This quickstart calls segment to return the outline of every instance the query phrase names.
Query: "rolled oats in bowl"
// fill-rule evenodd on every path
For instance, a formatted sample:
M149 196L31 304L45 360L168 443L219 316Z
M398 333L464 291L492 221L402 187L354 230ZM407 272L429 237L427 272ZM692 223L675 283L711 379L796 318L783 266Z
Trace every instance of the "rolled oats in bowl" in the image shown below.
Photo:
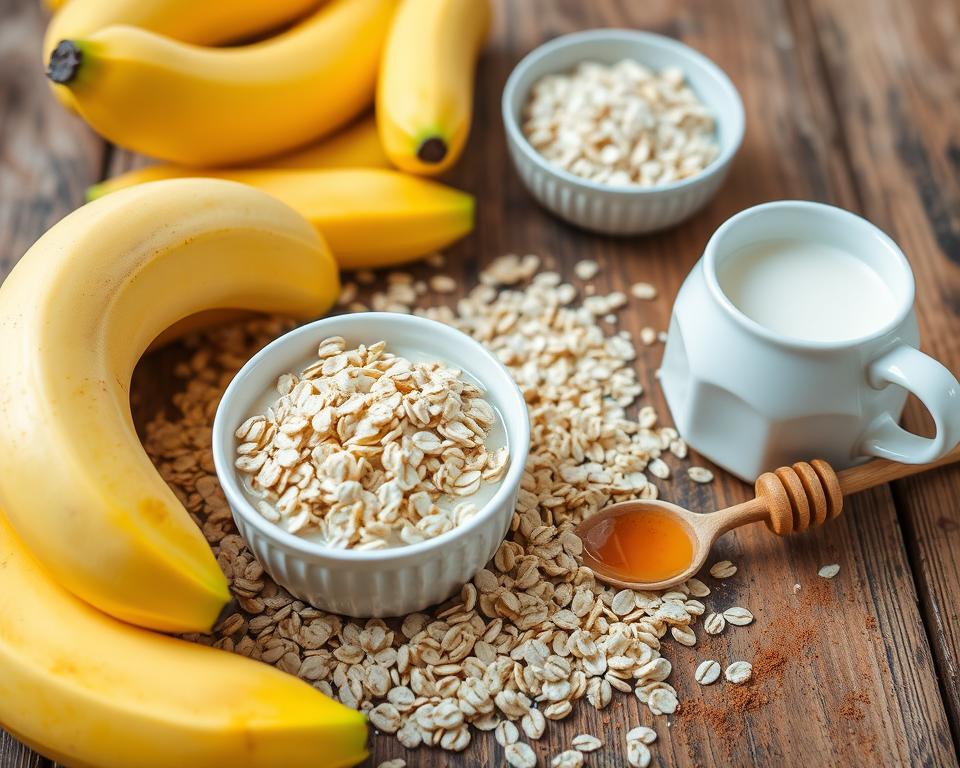
M264 395L255 413L238 426L235 464L250 500L263 517L292 533L332 548L370 550L413 544L441 535L473 517L493 495L510 464L506 436L498 411L485 399L483 388L463 371L444 362L394 354L383 341L351 348L339 335L321 340L316 356L298 372L281 374L274 391Z
M714 115L691 88L683 70L673 65L657 71L635 60L626 57L611 65L585 60L570 71L542 76L531 88L522 114L522 131L528 142L549 162L577 176L605 185L652 187L689 178L700 173L718 157L720 151Z

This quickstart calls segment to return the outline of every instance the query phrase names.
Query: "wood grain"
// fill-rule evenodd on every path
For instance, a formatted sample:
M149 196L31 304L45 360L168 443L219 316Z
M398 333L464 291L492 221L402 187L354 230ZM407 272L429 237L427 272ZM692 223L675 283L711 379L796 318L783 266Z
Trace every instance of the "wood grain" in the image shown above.
M55 222L82 202L85 188L101 176L105 145L79 119L67 113L49 93L40 59L40 43L46 19L39 3L20 0L0 0L0 146L0 274L5 273L36 239Z
M479 198L479 222L475 234L449 251L450 275L469 287L483 264L502 252L539 252L573 282L572 265L581 258L595 258L604 270L593 282L599 291L622 289L641 279L661 288L657 301L629 303L621 322L637 338L643 326L665 329L674 295L714 229L727 217L750 204L783 197L816 199L863 211L902 241L917 269L927 347L955 367L960 357L959 298L955 231L958 110L948 74L956 71L956 7L947 0L932 0L933 18L907 0L880 0L889 18L868 21L873 0L650 0L644 4L622 0L498 0L494 36L481 64L474 132L464 159L448 180ZM665 643L685 710L674 718L654 718L632 697L619 697L602 713L581 705L572 718L551 725L536 749L543 763L582 731L600 735L609 746L589 759L590 766L623 766L620 748L626 729L641 723L655 727L660 737L654 751L657 765L951 765L957 762L935 669L948 674L948 705L956 712L957 605L960 565L948 552L960 533L955 504L957 485L945 473L901 484L902 516L911 540L906 544L890 490L876 489L854 498L841 518L810 533L781 539L754 525L723 538L715 555L735 560L741 569L731 580L711 583L710 610L743 605L757 616L754 625L700 638L696 649ZM637 27L676 36L716 60L741 90L748 115L745 145L717 199L687 224L655 236L617 240L582 233L544 214L524 191L507 158L499 115L499 96L511 67L531 48L563 32L599 26ZM80 201L82 188L96 180L105 158L101 144L51 101L33 63L42 21L33 1L0 0L0 55L17 63L0 71L0 152L0 273L51 223ZM373 735L370 767L389 757L405 757L410 766L503 766L503 750L485 733L461 756L430 750L406 751L390 736ZM704 512L748 499L750 488L719 472L712 486L695 485L682 472L660 485L663 498ZM692 670L703 658L755 660L759 672L752 699L732 706L729 686L699 687ZM163 407L171 395L164 375L175 349L144 360L137 390L138 410ZM663 349L659 346L638 349L646 402L669 417L654 376ZM0 765L46 765L45 761L18 763L26 754L7 736L0 738ZM143 160L115 151L108 164L114 174ZM914 587L915 573L934 642L931 652ZM821 564L840 563L840 575L829 582L816 576ZM13 157L10 136L20 148Z
M921 6L895 0L851 0L841 3L809 0L813 26L817 29L825 70L825 81L830 84L862 213L890 234L906 252L917 278L917 305L924 350L945 364L955 375L960 374L960 60L956 44L960 28L960 5L950 0L929 0ZM895 492L924 613L955 738L960 734L960 506L960 468L954 468L896 484ZM930 418L915 400L908 408L904 425L919 432L929 429Z

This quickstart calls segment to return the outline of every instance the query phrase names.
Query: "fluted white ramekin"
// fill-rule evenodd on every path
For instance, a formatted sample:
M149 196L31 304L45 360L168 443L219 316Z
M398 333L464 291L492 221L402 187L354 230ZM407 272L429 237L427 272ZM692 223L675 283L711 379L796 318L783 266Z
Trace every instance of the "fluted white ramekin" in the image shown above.
M327 318L302 326L272 342L248 361L227 388L216 413L212 436L215 467L239 532L270 576L290 593L322 609L357 617L397 616L421 610L452 595L492 558L507 532L516 503L530 439L529 419L523 396L504 366L475 340L448 326L421 317L392 313L356 313ZM388 349L406 347L469 372L485 388L488 401L499 410L505 423L511 463L496 494L473 518L449 532L421 543L377 551L335 550L290 534L262 517L245 496L234 465L236 446L235 429L256 410L256 404L266 391L272 391L279 374L296 370L313 354L322 338L344 336L349 347L384 340Z
M519 175L533 196L546 208L563 219L586 229L613 235L641 234L675 225L703 207L717 192L742 141L745 121L742 101L735 87L723 71L707 58L693 49L673 39L653 33L622 29L597 29L559 37L537 48L520 61L509 77L502 96L502 113L509 151ZM525 138L520 127L522 110L532 87L542 76L569 71L581 62L588 60L611 64L625 58L633 59L656 70L676 66L684 72L691 87L715 116L720 152L716 160L700 173L688 179L647 188L638 186L612 187L577 176L547 161Z

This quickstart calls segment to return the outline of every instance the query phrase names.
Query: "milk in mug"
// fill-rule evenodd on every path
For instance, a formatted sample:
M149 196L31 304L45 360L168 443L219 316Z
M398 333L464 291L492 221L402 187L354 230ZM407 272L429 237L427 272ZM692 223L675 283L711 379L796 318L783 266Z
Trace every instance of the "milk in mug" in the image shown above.
M888 285L872 267L848 251L827 243L797 239L776 239L751 244L728 256L721 265L718 276L720 287L730 300L743 314L772 331L795 339L826 342L848 340L866 336L883 327L897 311L897 300Z

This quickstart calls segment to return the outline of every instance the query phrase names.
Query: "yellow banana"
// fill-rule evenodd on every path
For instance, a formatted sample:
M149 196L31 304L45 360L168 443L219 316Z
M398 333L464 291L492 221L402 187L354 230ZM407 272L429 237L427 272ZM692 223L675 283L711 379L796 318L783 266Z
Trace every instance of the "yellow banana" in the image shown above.
M370 116L356 121L330 137L297 150L262 161L255 167L268 168L310 169L329 168L390 168L391 164L383 151L374 118Z
M265 41L237 48L205 48L183 43L142 29L119 25L60 43L49 58L48 77L67 91L78 112L94 129L113 143L162 160L193 166L218 166L265 158L317 140L361 113L372 101L382 45L397 0L333 0L300 25Z
M48 25L44 42L44 57L48 56L61 40L84 37L111 25L122 24L150 30L184 42L202 45L217 45L264 33L301 17L315 9L322 0L204 0L200 3L195 0L72 0L59 9Z
M469 233L474 225L474 198L468 194L437 183L398 172L378 169L304 170L270 169L203 171L214 177L245 183L271 194L294 208L322 233L341 269L378 268L410 261L441 249ZM198 172L171 166L154 166L144 171L127 174L91 188L87 194L96 197L140 178L187 176Z
M366 757L364 716L333 701L305 683L274 668L230 653L153 633L116 621L78 600L49 578L0 514L0 725L41 753L65 765L104 768L169 768L174 765L192 768L300 768L353 766Z
M403 0L393 20L385 46L377 89L376 117L382 143L388 157L400 170L425 175L438 174L450 167L460 156L468 135L471 121L476 59L489 31L491 13L489 0Z
M252 188L223 181L194 179L158 182L132 188L84 206L55 225L23 257L0 288L0 484L0 503L19 535L62 585L103 611L130 623L166 631L208 631L229 598L226 581L199 529L143 452L129 410L129 381L136 361L154 338L177 321L203 310L226 308L278 312L303 318L317 317L332 305L339 290L336 265L316 231L287 206Z
M47 10L51 12L56 12L65 5L67 0L42 0L42 3Z
M386 168L390 166L380 144L374 119L367 118L349 126L328 139L294 152L267 160L250 168L265 169L276 168L299 169L348 168ZM218 169L198 169L168 164L156 164L132 170L91 186L86 193L89 201L119 189L154 180L200 176L216 176Z

